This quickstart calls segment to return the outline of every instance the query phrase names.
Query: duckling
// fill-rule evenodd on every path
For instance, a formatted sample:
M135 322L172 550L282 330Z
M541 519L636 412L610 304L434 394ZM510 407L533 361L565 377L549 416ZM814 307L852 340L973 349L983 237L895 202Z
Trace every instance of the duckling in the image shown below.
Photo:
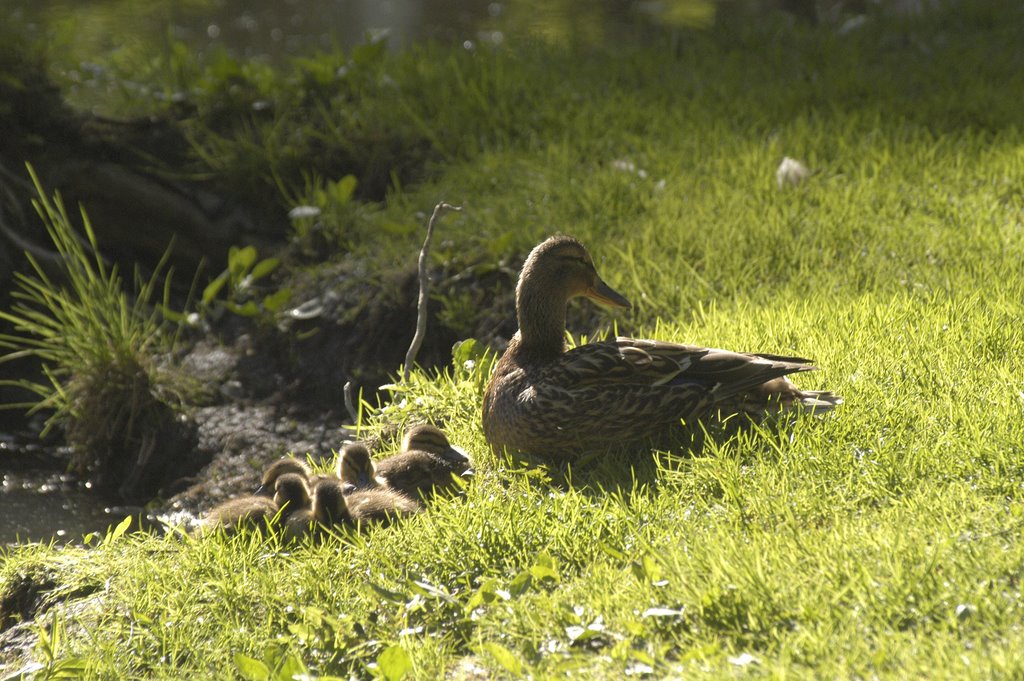
M393 520L415 514L424 508L419 502L399 492L383 486L373 478L370 486L357 488L350 482L335 478L320 480L315 489L313 499L314 513L319 523L326 527L355 524L362 525L373 523L390 524ZM366 450L365 445L353 448L361 463L361 457Z
M276 477L274 484L274 493L272 499L262 495L250 495L229 500L216 506L208 512L206 525L210 528L222 527L230 534L246 529L261 531L276 520L280 523L286 523L294 516L310 506L310 496L305 478L297 473L284 473Z
M278 508L272 499L265 496L251 495L228 500L214 507L208 512L204 525L209 530L220 528L230 535L243 530L251 530L262 531L268 525L278 512Z
M377 463L375 473L378 481L413 499L429 498L433 493L455 491L460 487L454 478L464 476L469 471L471 462L465 454L452 446L442 430L432 424L419 424L408 430L403 439L400 452Z
M591 255L580 241L568 236L554 236L536 246L525 261L516 289L516 310L519 327L493 371L483 399L482 425L487 440L495 450L504 448L556 459L574 455L584 450L623 444L630 445L669 437L698 420L740 413L756 418L791 407L819 413L829 411L843 400L827 391L799 391L786 376L815 369L808 359L757 353L745 353L652 340L625 338L585 344L566 350L566 309L569 299L583 295L604 306L629 308L629 301L606 284L597 274Z
M301 509L307 509L311 507L311 498L307 479L296 473L286 473L277 478L275 484L274 501L285 518Z
M311 507L301 509L289 515L284 524L284 536L286 540L293 541L309 536L321 536L336 526L349 525L352 521L339 480L331 479L320 480L312 492Z
M413 515L423 510L422 504L397 491L381 486L369 489L359 489L344 496L344 500L352 522L359 526L375 523L388 525L395 520Z
M337 526L349 525L353 523L341 482L337 480L323 480L315 487L313 495L313 516L317 524L317 528L321 533L325 533Z
M294 457L283 457L270 464L264 471L259 486L256 490L255 494L273 497L276 491L276 481L282 476L288 474L300 475L303 479L308 480L311 473L310 469L306 463Z
M275 481L284 474L296 474L306 480L310 489L322 479L334 477L329 475L313 473L309 466L305 462L293 457L283 457L269 465L264 471L260 484L255 493L267 496L273 496L275 488Z
M346 495L358 489L371 489L381 484L376 475L376 469L366 445L361 442L349 442L344 445L338 459L336 470L337 477L342 483L341 491Z

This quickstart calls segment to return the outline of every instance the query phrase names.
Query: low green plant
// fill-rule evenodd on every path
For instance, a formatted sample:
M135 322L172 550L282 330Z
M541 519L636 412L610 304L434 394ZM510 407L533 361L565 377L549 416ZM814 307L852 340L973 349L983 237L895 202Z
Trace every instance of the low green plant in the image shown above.
M287 286L253 299L251 294L253 285L268 276L280 266L280 259L273 257L258 259L258 250L253 246L238 247L232 246L228 253L228 267L205 287L201 295L199 305L203 312L216 314L221 309L243 317L271 317L283 308L291 296L291 291ZM219 297L223 291L225 296Z

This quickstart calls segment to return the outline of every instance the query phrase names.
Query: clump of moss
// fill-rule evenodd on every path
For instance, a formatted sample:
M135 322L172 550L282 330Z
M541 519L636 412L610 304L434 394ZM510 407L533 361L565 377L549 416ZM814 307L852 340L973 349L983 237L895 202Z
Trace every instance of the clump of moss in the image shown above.
M61 259L60 273L48 273L57 266L26 255L34 273L16 275L15 303L10 311L0 311L0 318L13 325L14 333L0 335L0 348L9 349L0 362L28 356L40 359L47 381L5 381L38 396L35 401L7 406L51 411L46 427L63 426L73 450L73 466L80 474L89 476L102 492L132 502L152 496L162 482L188 465L194 446L194 429L180 413L179 387L171 374L157 370L156 358L169 342L161 312L151 304L165 267L162 261L146 282L137 275L138 289L133 299L125 294L117 267L107 265L100 254L88 216L82 211L85 239L76 233L59 194L49 200L30 167L38 195L35 206ZM163 279L163 296L168 294L169 277Z

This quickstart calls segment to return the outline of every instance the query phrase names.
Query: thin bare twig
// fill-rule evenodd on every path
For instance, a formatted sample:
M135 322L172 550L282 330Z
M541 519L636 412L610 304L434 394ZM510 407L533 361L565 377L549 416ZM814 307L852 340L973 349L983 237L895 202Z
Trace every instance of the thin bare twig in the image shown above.
M435 224L441 213L446 210L459 211L463 209L459 206L454 206L445 202L440 202L435 207L427 225L427 233L419 255L418 267L419 279L419 293L417 309L417 321L416 330L405 359L403 380L407 382L410 376L412 365L425 337L427 320L427 309L429 282L428 275L428 254Z
M344 386L344 403L346 408L353 423L358 425L359 421L359 416L354 404L352 392L352 381L347 381Z

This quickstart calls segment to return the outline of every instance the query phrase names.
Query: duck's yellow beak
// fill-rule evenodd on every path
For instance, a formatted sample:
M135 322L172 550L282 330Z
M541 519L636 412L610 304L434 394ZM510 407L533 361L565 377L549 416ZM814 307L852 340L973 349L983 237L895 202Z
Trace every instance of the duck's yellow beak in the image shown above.
M601 280L597 279L596 286L587 289L584 295L599 304L608 307L617 307L630 308L631 304L626 298L614 290Z

